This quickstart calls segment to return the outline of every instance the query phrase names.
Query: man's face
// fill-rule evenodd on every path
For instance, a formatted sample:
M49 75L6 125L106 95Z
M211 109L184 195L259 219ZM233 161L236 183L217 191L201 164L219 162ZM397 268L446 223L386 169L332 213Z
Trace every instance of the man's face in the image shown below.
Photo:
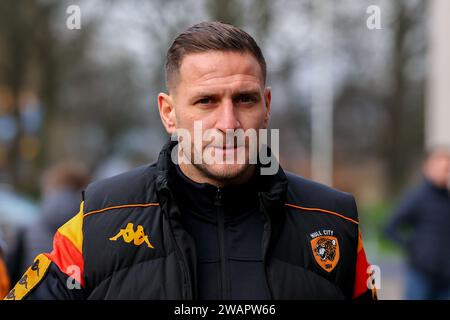
M431 155L427 162L426 167L426 174L429 179L435 184L442 187L448 186L450 182L450 153L443 151L438 151Z
M173 127L165 126L169 133L173 133L177 129L185 129L191 134L191 149L189 157L197 174L219 182L233 181L251 169L248 159L248 142L231 148L234 139L227 141L226 135L231 133L238 129L246 130L267 128L270 114L270 89L265 87L261 69L256 59L250 53L211 51L203 53L191 54L184 57L180 68L178 82L166 100L172 104L173 110L171 117L173 121ZM223 162L208 164L203 161L197 164L193 161L195 153L204 155L208 154L224 160L229 157L245 151L245 162L232 161L232 163ZM204 141L199 145L194 143L194 125L195 121L200 121L203 133L210 128L214 133L223 137L223 142L214 140Z

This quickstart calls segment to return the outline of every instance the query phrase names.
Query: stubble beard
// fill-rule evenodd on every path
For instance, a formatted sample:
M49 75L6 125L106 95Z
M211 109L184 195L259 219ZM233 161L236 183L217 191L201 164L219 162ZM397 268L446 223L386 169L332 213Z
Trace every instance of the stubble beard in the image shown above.
M199 176L205 178L217 186L221 186L239 184L244 182L250 178L254 171L255 165L249 163L247 147L245 149L246 155L245 162L241 163L234 161L231 163L225 163L225 158L223 163L217 163L209 164L204 161L200 163L194 163L196 162L191 160L189 166L192 166ZM190 158L192 160L194 159L195 150L194 146L192 146Z

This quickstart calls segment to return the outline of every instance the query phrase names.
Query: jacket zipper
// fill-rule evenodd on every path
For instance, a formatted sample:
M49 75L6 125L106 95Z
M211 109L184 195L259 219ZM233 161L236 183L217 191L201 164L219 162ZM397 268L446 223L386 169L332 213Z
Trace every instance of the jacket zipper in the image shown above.
M270 270L269 266L267 262L267 255L268 247L270 242L272 229L271 226L271 221L269 216L264 210L264 214L266 218L266 222L264 230L262 242L263 248L263 264L265 271L266 278L266 282L268 287L270 299L273 299L273 290L270 281ZM262 200L260 197L260 202L262 202Z
M175 254L179 263L180 268L183 276L183 298L187 300L193 300L192 284L191 277L187 266L188 266L187 260L185 256L179 246L176 240L172 225L172 221L167 214L167 219L170 237L175 249ZM174 198L170 191L166 186L165 190L168 194L168 197Z
M225 249L224 230L224 217L222 203L222 191L219 187L217 189L215 204L217 207L218 234L220 262L219 267L220 265L221 291L222 299L228 299L227 288L226 265Z
M270 240L271 226L270 222L268 222L268 226L267 231L268 235L264 245L263 262L264 268L265 266L266 282L268 287L270 299L273 299L273 291L270 280L270 268L267 262L267 251L268 245Z
M189 300L193 299L192 294L192 289L190 277L189 273L187 270L187 263L185 263L185 257L182 251L179 247L174 235L171 223L169 222L169 226L171 239L173 242L175 249L175 253L179 262L180 268L182 272L183 276L183 295L185 299Z

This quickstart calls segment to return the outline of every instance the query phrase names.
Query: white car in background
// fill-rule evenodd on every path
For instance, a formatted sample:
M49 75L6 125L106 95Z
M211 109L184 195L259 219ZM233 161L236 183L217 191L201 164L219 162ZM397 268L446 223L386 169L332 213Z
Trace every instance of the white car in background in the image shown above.
M16 192L8 185L4 184L0 184L0 245L7 245L14 241L15 232L20 228L33 223L36 219L39 213L39 206L32 200Z

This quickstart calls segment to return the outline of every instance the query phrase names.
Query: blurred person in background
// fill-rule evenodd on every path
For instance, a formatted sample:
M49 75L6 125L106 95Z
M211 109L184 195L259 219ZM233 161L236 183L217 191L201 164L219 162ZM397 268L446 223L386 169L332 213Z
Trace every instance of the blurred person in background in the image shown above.
M432 150L428 155L423 167L423 179L421 183L407 194L401 201L393 216L386 226L386 233L389 238L406 250L408 258L408 270L406 280L406 291L405 298L413 300L424 299L450 299L450 256L447 251L450 238L450 150L441 148Z
M0 299L4 298L8 292L10 288L10 282L8 274L4 260L4 250L5 246L3 241L2 240L2 235L0 231Z
M61 162L48 168L43 174L41 180L41 190L42 194L41 209L41 214L36 222L18 231L16 243L7 260L11 282L18 282L21 276L32 263L34 258L40 253L52 250L53 236L57 229L70 219L74 215L78 212L79 206L81 199L81 190L86 186L89 181L89 176L86 169L80 163L68 162Z

